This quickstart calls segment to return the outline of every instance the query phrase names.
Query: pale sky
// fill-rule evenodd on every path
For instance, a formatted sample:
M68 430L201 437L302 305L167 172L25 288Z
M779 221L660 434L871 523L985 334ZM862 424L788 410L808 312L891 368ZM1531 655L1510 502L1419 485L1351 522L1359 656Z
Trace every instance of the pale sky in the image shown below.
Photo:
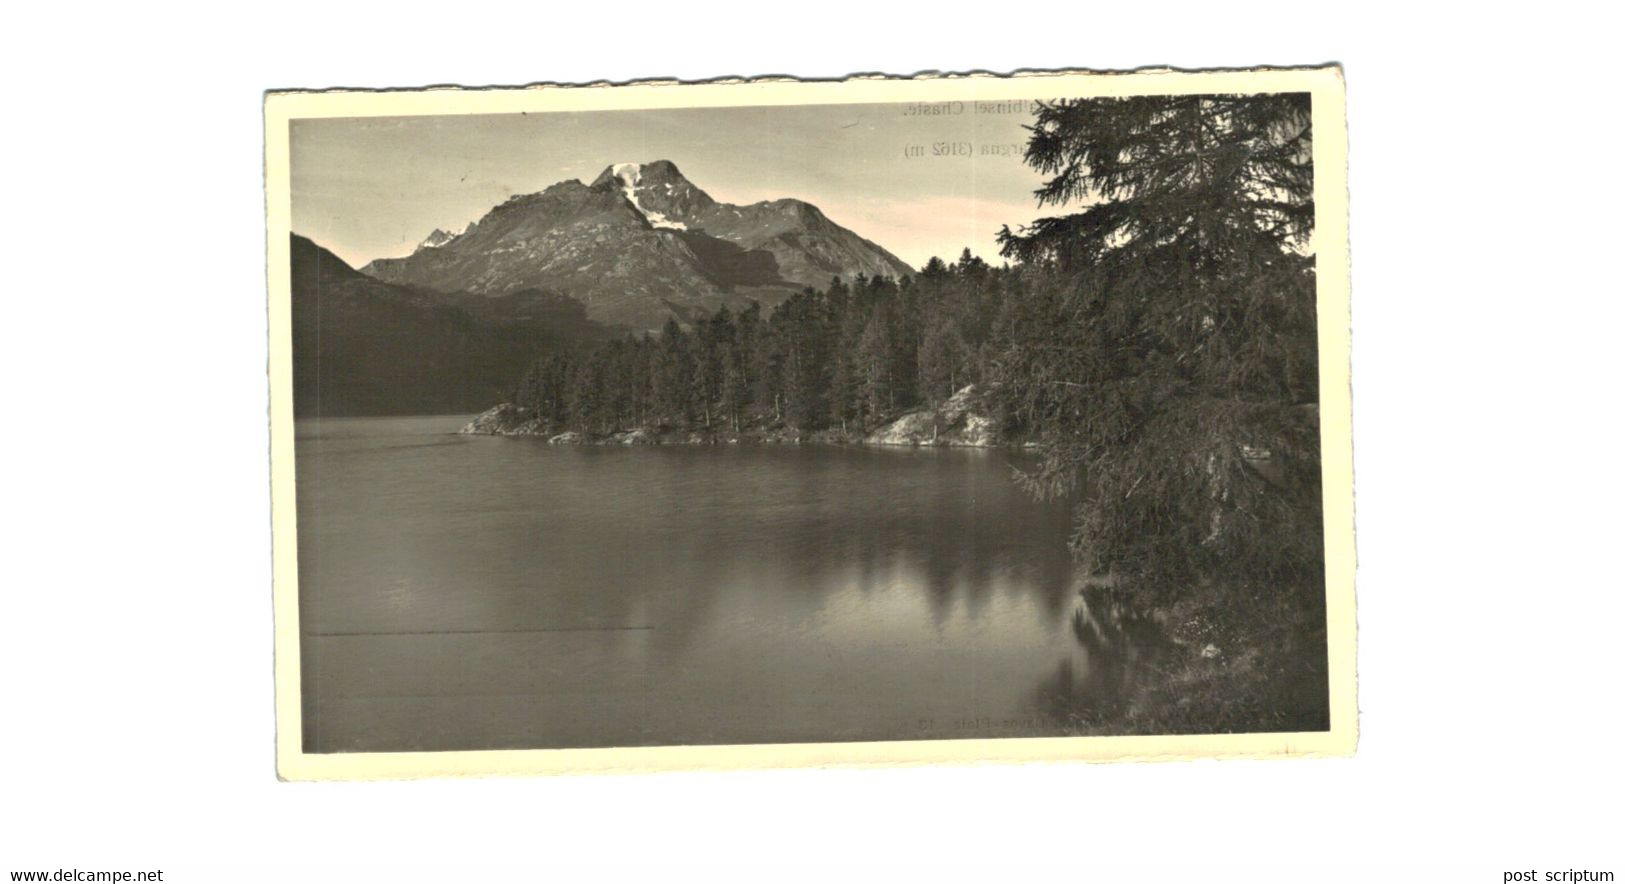
M408 254L434 227L456 232L514 194L535 192L566 178L590 182L604 167L621 162L673 161L689 180L719 201L741 204L784 197L797 197L819 206L832 220L878 243L918 269L933 254L952 261L965 246L992 263L1000 262L994 236L1005 222L1014 227L1041 215L1031 194L1042 179L1019 159L1031 113L1025 103L955 103L925 107L897 104L688 109L353 119L296 120L290 125L293 231L310 237L358 268L374 258ZM955 156L967 144L972 156Z

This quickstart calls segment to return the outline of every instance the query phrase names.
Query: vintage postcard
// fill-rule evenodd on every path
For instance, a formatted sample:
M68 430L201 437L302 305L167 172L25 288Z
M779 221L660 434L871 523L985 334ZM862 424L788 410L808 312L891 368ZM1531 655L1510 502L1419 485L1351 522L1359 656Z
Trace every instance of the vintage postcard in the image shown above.
M1356 730L1344 91L1338 68L1211 72L1057 73L388 91L276 92L265 97L278 771L287 780L735 767L1350 755Z

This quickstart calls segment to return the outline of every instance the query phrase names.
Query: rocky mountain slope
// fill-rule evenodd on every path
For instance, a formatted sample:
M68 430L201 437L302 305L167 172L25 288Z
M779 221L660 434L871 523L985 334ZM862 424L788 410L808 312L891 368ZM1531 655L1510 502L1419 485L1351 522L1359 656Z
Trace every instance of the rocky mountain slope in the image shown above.
M671 316L687 322L726 304L738 308L755 299L770 308L805 286L823 287L835 276L869 275L902 276L913 270L884 249L831 221L816 206L791 198L739 206L718 202L686 179L670 161L608 166L590 185L574 180L557 183L538 193L514 196L456 236L437 230L409 257L372 261L362 271L384 281L440 291L498 295L524 289L543 289L565 293L584 302L592 320L644 329L658 328Z

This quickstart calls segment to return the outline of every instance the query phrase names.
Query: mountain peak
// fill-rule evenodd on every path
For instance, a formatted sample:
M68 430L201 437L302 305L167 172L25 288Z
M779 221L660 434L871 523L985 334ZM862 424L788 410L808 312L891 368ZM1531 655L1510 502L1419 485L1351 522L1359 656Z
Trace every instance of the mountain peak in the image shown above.
M439 247L452 240L455 236L443 229L436 228L418 245L418 250Z
M593 182L592 189L618 188L632 207L643 217L652 228L676 230L689 230L686 223L672 219L660 209L646 203L643 195L653 193L660 208L669 208L673 196L688 192L698 192L696 188L682 176L675 164L668 160L658 160L647 164L619 163L607 167Z
M592 319L648 329L659 328L666 318L705 314L723 304L736 308L753 299L769 308L802 287L827 285L832 276L903 276L913 271L884 249L825 217L812 203L790 198L748 205L721 204L687 179L671 160L658 160L608 164L588 185L577 179L562 181L538 193L516 196L487 213L473 229L442 244L421 248L408 258L378 259L363 270L380 279L444 292L467 291L493 296L534 287L564 292L583 300Z
M612 182L617 182L623 187L629 185L635 188L641 186L670 184L674 186L680 183L692 186L684 177L676 165L671 161L662 159L646 163L625 162L612 164L604 169L591 185L595 187Z

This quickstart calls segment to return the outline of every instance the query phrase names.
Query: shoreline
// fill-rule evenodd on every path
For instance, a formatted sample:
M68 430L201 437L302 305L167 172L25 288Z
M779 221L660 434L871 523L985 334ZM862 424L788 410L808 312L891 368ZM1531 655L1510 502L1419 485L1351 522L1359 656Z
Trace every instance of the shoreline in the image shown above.
M661 424L593 433L551 427L530 410L506 401L481 413L457 431L461 435L525 436L545 439L548 444L565 445L717 445L740 444L825 444L855 446L1034 449L1037 442L1001 438L992 419L976 412L982 398L973 386L967 386L937 407L907 411L864 432L834 427L805 432L780 423L746 425L736 429L721 427L677 427Z
M582 433L578 431L514 430L471 429L467 424L453 435L470 435L535 438L552 445L614 446L739 445L827 445L849 447L999 449L1031 451L1039 447L1036 442L1002 441L975 443L948 439L892 442L876 441L864 435L828 429L807 433L785 428L769 429L749 428L739 431L646 427L602 433Z

